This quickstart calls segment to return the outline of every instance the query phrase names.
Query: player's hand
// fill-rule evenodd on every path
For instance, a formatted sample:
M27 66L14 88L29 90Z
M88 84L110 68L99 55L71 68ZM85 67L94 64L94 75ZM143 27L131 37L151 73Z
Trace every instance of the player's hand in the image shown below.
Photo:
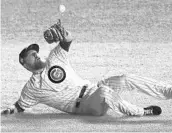
M14 112L15 112L13 108L8 108L6 109L2 111L1 110L1 115L5 115L14 114Z
M60 18L57 23L53 25L48 29L44 32L44 37L45 39L49 44L60 41L61 42L63 42L65 39L65 37L67 33L64 28L61 24Z

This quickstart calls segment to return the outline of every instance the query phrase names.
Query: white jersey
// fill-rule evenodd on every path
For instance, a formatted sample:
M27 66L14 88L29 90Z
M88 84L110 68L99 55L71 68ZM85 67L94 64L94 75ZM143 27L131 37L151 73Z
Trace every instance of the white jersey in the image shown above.
M129 115L144 115L144 109L141 107L135 106L124 100L118 95L121 91L137 89L138 90L156 98L163 99L172 99L172 86L165 84L160 84L159 82L149 79L141 77L130 75L112 76L101 81L97 84L100 88L86 80L81 79L74 71L69 63L68 58L68 53L58 44L50 53L47 62L46 68L42 72L37 74L33 74L29 81L25 85L21 93L20 100L19 98L18 103L22 109L28 108L39 103L42 103L65 112L72 113L82 113L80 114L86 113L90 114L99 115L106 113L109 107L117 112ZM82 100L80 107L76 109L75 105L81 91L81 89L84 85L88 85L87 89Z
M72 112L75 106L76 102L76 100L79 96L81 89L84 85L89 84L89 80L84 80L79 77L72 68L68 60L68 52L63 49L60 45L58 45L51 51L47 60L47 64L45 69L44 69L42 73L34 74L32 76L28 82L27 82L22 91L21 94L20 98L18 102L21 107L25 109L30 107L39 103L42 103L52 107L69 113Z

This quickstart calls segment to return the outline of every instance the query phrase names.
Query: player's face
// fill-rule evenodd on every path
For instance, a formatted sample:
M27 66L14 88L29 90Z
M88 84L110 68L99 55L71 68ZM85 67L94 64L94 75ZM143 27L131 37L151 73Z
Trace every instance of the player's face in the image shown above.
M27 57L25 57L24 62L26 63L24 63L27 69L33 72L41 69L45 67L46 63L46 61L42 60L39 56L37 52L38 51L32 50L30 50L27 55Z

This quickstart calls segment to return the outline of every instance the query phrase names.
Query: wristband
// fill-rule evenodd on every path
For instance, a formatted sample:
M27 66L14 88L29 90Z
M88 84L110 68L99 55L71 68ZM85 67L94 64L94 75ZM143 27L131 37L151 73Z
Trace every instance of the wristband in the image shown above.
M19 113L22 112L24 112L24 109L20 107L20 106L17 101L14 105L15 105L15 107Z

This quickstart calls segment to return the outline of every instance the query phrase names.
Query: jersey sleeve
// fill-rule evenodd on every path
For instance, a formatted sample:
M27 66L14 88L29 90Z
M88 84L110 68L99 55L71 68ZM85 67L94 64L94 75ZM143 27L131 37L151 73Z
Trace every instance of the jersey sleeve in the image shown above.
M73 37L72 36L70 32L68 31L66 31L66 33L64 37L65 39L65 41L59 43L59 44L61 47L62 48L66 51L68 52L71 44L72 42Z
M32 90L32 85L31 87L30 82L27 82L23 88L19 99L18 98L17 104L23 109L29 108L37 104L38 104L38 100L35 98Z
M73 42L71 41L69 42L60 42L59 44L61 47L62 48L66 51L68 52L71 44Z

